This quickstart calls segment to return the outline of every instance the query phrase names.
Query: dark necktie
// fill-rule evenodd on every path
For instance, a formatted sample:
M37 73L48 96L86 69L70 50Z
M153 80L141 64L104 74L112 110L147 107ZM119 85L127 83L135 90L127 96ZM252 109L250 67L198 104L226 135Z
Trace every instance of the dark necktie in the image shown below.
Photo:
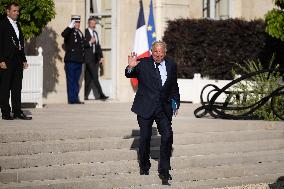
M157 77L159 85L160 88L162 86L162 82L160 73L159 69L160 63L155 63L155 70Z
M93 29L93 34L92 38L93 36L96 40L96 41L93 45L93 53L95 53L96 49L97 39L95 31Z

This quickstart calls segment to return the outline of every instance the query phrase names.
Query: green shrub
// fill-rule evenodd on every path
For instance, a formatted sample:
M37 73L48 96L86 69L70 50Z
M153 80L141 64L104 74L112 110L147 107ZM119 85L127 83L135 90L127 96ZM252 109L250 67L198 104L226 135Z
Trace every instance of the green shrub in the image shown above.
M236 96L232 99L232 103L239 107L255 107L254 105L264 98L268 98L268 101L255 111L253 113L254 116L260 119L269 120L280 120L274 113L272 107L272 99L267 97L282 85L279 82L281 81L281 76L279 71L275 71L271 73L267 72L258 74L238 83L233 86L233 90L236 94L240 92L240 96ZM237 64L237 66L247 74L259 71L265 69L260 61L246 61L245 66ZM284 95L280 95L282 96L274 97L274 108L280 115L284 115L283 105L284 99ZM235 111L234 110L234 114L242 114L251 109L249 108L241 110ZM271 67L274 59L273 57L269 64ZM279 67L277 65L276 69Z

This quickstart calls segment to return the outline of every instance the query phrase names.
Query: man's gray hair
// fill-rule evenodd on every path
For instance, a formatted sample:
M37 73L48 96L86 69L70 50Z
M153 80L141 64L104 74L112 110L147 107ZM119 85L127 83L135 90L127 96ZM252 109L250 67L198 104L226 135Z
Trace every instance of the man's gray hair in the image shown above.
M167 51L167 47L166 43L160 40L153 42L151 48L152 51L154 47L157 46L162 46L164 49L166 53Z

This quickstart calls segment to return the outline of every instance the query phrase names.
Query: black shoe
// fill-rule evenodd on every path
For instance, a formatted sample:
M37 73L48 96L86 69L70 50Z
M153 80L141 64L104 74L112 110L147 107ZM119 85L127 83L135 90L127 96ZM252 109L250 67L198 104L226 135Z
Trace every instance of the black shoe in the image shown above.
M108 96L102 95L101 96L99 99L101 100L105 100L109 98Z
M149 169L141 169L140 167L140 175L149 175Z
M73 103L75 104L84 104L84 102L78 101L76 102Z
M169 185L169 182L167 181L172 180L172 176L170 175L168 170L166 171L160 171L159 173L159 177L162 181L162 184L165 185Z
M159 173L159 177L162 179L168 180L172 180L172 176L168 173Z
M2 119L5 120L13 120L14 118L12 116L8 115L2 115Z
M28 117L22 112L18 114L14 114L13 118L16 119L27 120L31 120L32 118L33 117Z
M68 102L68 104L84 104L84 102L78 101L74 102Z

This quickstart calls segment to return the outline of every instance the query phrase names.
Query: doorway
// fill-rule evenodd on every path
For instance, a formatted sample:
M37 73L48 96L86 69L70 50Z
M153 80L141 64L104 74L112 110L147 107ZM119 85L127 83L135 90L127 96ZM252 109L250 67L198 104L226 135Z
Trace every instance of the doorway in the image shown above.
M117 69L116 64L116 0L86 0L86 28L87 26L87 21L90 16L94 16L97 20L96 30L98 34L101 47L102 47L104 58L104 63L102 67L100 67L100 83L102 87L104 93L112 99L116 99L116 83L117 79L116 72ZM90 99L94 98L94 96L90 96ZM90 95L93 95L92 91Z

